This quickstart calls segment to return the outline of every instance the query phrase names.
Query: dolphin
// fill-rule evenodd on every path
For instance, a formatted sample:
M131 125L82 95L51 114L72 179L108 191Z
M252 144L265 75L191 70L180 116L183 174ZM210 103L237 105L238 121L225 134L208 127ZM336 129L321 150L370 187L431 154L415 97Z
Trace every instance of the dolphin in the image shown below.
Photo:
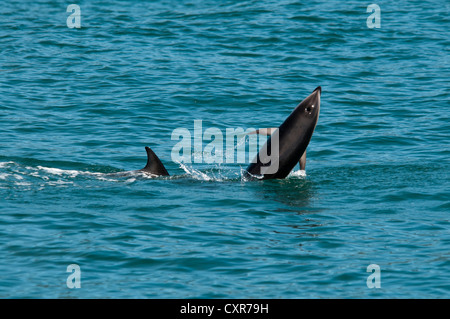
M150 147L146 146L145 148L147 153L147 162L146 166L142 169L138 170L139 171L147 174L161 176L169 176L168 172L160 160Z
M306 149L309 143L318 120L320 111L320 105L321 87L319 86L306 98L298 105L281 125L277 128L268 128L260 129L250 133L251 134L271 135L268 140L244 172L245 178L272 179L282 179L286 177L299 161L300 169L304 170L306 165ZM147 163L144 168L136 171L155 176L169 176L168 172L161 161L150 147L146 146L147 158ZM270 149L271 155L267 156Z
M306 149L310 141L318 120L320 111L320 105L321 87L319 86L306 98L299 104L278 128L271 128L258 130L253 133L260 134L271 135L268 140L244 172L245 178L272 179L283 179L288 175L298 162L300 163L300 168L305 170L306 162ZM268 154L270 149L270 157Z

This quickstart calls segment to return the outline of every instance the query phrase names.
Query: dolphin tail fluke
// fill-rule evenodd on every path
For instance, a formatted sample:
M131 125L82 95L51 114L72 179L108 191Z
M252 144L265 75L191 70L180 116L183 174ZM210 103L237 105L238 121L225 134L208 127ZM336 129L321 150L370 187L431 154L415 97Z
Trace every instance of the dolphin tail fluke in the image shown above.
M141 171L152 174L162 176L169 176L169 174L164 166L160 160L154 152L150 148L146 146L145 148L147 153L147 163L146 165Z
M300 168L301 170L305 170L306 166L306 149L300 159L299 164L300 164Z

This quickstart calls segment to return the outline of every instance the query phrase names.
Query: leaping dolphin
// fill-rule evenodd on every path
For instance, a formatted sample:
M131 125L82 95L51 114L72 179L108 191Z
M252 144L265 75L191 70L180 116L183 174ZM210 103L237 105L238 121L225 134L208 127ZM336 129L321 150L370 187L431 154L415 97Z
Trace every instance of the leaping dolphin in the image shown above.
M306 150L315 128L319 117L320 109L320 105L321 87L319 86L295 108L285 121L281 124L279 128L274 128L259 130L255 133L270 135L271 136L252 162L247 168L243 175L248 178L271 179L283 179L288 175L299 161L301 169L304 169L306 164ZM268 155L270 149L271 156Z

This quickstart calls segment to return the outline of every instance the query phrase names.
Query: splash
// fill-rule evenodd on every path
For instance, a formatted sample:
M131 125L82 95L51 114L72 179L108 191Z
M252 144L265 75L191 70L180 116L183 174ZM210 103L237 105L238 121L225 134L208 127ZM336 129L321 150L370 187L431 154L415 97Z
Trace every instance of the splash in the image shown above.
M288 174L287 178L304 178L308 175L306 175L306 171L304 170L298 170L294 171L291 171L289 175Z
M183 170L189 175L198 180L209 181L214 180L206 174L202 172L191 167L188 167L184 164L180 162L181 163L178 163Z

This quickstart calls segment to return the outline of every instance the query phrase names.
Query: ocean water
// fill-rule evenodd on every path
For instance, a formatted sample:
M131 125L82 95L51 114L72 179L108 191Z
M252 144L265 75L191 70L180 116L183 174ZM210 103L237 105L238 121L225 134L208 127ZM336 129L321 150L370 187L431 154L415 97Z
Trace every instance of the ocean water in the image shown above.
M449 2L442 1L380 1L380 28L368 28L367 1L181 1L76 1L81 10L80 28L68 28L68 1L2 1L0 18L0 298L450 298L450 182ZM171 152L179 140L171 136L180 127L194 135L194 120L202 120L202 133L211 128L225 133L227 128L261 128L279 126L297 104L319 85L322 89L320 118L308 148L306 172L296 170L285 180L247 181L241 175L248 163L180 163L172 160ZM120 173L145 167L145 145L153 148L172 176L155 178L136 173ZM67 266L77 264L82 275L75 279ZM203 157L192 145L194 159ZM81 284L81 288L69 288L68 282ZM380 267L373 274L368 266L374 264ZM381 288L369 288L368 280Z

